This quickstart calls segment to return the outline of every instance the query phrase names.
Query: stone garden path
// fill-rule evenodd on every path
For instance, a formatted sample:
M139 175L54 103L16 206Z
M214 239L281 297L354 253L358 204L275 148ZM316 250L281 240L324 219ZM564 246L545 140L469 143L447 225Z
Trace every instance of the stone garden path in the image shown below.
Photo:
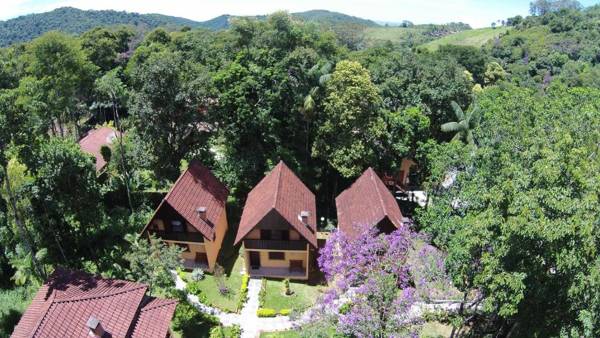
M252 338L259 337L260 332L264 332L290 330L295 326L295 322L291 321L289 316L279 316L271 318L260 318L256 315L259 305L259 294L261 283L260 279L250 278L248 286L248 297L247 301L239 314L233 313L226 313L218 309L203 304L199 301L197 296L188 294L187 297L189 302L202 312L213 315L219 319L223 326L240 325L242 332L242 338ZM186 284L175 272L176 288L180 290L185 290Z

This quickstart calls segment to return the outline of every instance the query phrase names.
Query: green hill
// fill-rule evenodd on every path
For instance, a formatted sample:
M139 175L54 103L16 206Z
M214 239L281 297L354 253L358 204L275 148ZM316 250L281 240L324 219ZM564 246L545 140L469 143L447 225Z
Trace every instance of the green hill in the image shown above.
M18 42L28 41L48 31L54 30L58 30L74 34L78 34L98 26L105 26L123 24L138 26L143 28L150 29L160 26L174 26L179 27L183 26L198 27L202 25L198 22L182 18L156 14L141 14L110 10L82 10L70 7L63 7L52 11L38 14L31 14L4 21L0 21L0 46L6 46Z
M459 32L471 30L469 25L462 23L450 23L448 24L432 24L414 25L406 27L397 27L387 26L369 27L364 30L364 37L366 46L372 46L388 42L398 45L402 45L410 47L421 45L439 38Z
M329 25L344 24L348 24L361 25L367 27L378 27L379 25L374 21L361 18L340 13L323 10L309 10L309 11L293 13L292 14L293 17L307 21L329 24Z
M500 27L496 28L485 28L468 30L448 35L424 44L422 46L432 51L436 50L443 45L457 45L478 47L482 46L487 42L507 32L511 28L507 27Z
M82 10L70 7L63 7L52 11L38 14L29 14L5 21L0 21L0 47L9 45L14 43L28 41L48 31L57 30L74 34L79 34L98 26L106 26L123 24L136 26L145 29L151 29L161 26L176 28L186 26L194 28L201 27L213 30L227 29L230 25L230 19L234 17L230 15L222 15L203 22L194 21L188 19L157 14L143 14L109 10ZM311 10L305 12L291 13L293 17L305 21L316 22L330 26L355 25L363 27L375 27L379 25L373 21L340 13L323 10ZM256 18L261 19L267 16L258 16Z

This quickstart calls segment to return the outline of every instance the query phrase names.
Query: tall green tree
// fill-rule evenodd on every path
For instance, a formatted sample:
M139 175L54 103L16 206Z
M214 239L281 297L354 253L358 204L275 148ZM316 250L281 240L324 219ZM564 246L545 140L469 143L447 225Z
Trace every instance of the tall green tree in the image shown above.
M104 222L104 213L100 203L102 197L96 175L95 167L90 155L82 153L78 144L66 139L58 138L52 138L41 144L36 151L34 165L28 169L33 173L34 181L27 187L26 192L31 204L31 211L35 217L35 230L40 246L48 249L49 261L75 267L80 267L84 260L94 257L97 252L94 242L96 235L100 229L99 225Z
M448 252L447 265L456 285L468 295L480 295L469 299L479 305L482 312L475 319L467 312L463 318L474 336L482 336L491 333L499 337L598 336L600 332L600 288L597 280L600 271L598 217L600 213L600 193L598 145L600 141L600 91L580 88L569 89L559 86L552 87L543 95L539 91L508 86L487 88L477 100L483 112L481 126L475 132L479 147L457 147L455 141L445 146L446 150L431 152L432 166L431 186L433 203L419 215L418 221L433 238L434 243ZM452 169L457 173L453 184L440 184Z
M376 161L380 146L379 139L385 136L386 130L385 123L380 113L381 100L376 88L371 81L368 71L362 67L359 63L351 61L342 61L337 64L336 68L327 84L323 110L312 151L314 156L323 157L345 177L357 176L367 167Z
M80 104L88 98L92 88L94 75L97 68L88 60L80 45L79 41L75 38L59 32L49 32L31 42L27 47L27 52L25 56L26 70L30 77L24 84L34 85L39 108L37 112L46 122L47 128L57 135L64 136L70 134L79 135L79 120L84 112ZM69 128L73 129L73 132L69 132Z
M129 206L131 211L133 212L133 208L131 196L131 172L127 163L123 145L124 129L123 129L119 111L123 106L127 100L129 95L128 91L125 85L118 76L121 69L117 68L108 72L103 76L95 81L95 90L101 100L102 100L112 108L113 115L118 132L117 136L118 140L119 154L118 159L123 177L124 175L125 187Z
M153 169L160 178L174 179L178 176L180 161L192 152L209 156L206 140L208 132L207 117L205 110L209 102L209 97L208 93L210 80L204 68L198 65L189 63L182 59L178 54L168 51L153 53L142 65L136 68L133 74L134 82L140 84L139 88L134 92L130 109L134 130L143 146L149 148L153 156L148 159L148 168Z
M13 259L20 259L23 255L30 258L32 269L28 271L33 271L38 278L42 279L46 277L46 272L36 253L37 251L33 238L26 226L22 213L17 204L21 198L14 189L10 174L8 168L7 150L9 145L17 143L26 139L27 133L31 131L27 114L17 108L16 104L17 96L15 90L0 90L0 170L3 183L3 189L6 193L4 196L11 211L11 215L16 226L23 248L20 253L15 246L13 254L20 257ZM12 230L8 229L10 223L6 222L8 234L12 234Z
M129 263L129 267L126 271L126 277L128 278L148 285L151 293L156 294L166 294L176 285L170 272L182 267L182 260L180 256L182 249L175 245L167 245L161 240L154 237L147 238L143 238L136 234L128 234L125 238L130 245L130 249L125 254L125 259Z

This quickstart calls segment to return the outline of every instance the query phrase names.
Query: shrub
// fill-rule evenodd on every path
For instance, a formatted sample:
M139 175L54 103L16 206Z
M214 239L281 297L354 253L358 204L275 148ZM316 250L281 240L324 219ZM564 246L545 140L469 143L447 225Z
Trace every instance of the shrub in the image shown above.
M267 308L259 308L257 311L257 316L260 317L274 317L277 315L277 311L273 309Z
M233 326L227 327L225 328L226 332L226 337L231 338L237 338L241 337L242 331L241 327L238 325L231 325Z
M219 325L220 326L213 327L210 331L210 333L209 338L239 338L241 335L242 330L241 329L239 325L235 325L226 327Z
M187 283L186 288L187 291L192 294L197 295L201 294L202 292L200 283L192 281Z
M288 278L287 278L283 280L283 290L284 294L288 296L293 294L290 288L290 282Z
M182 279L184 282L188 282L188 277L186 273L180 268L177 268L176 270L177 274L181 280Z
M203 313L199 311L187 301L180 299L175 311L172 322L173 330L180 332L185 336L189 336L195 332L196 332L205 324L208 326L219 325L218 319L213 316Z
M281 309L279 312L279 314L285 316L289 316L291 314L292 310L293 309Z
M237 306L237 311L239 312L243 307L247 299L249 277L249 276L249 275L246 274L242 276L242 280L240 290Z
M222 326L215 326L217 327L213 327L210 331L210 338L225 338L225 335Z
M200 268L196 268L192 271L191 276L191 280L194 281L199 281L204 279L204 271Z

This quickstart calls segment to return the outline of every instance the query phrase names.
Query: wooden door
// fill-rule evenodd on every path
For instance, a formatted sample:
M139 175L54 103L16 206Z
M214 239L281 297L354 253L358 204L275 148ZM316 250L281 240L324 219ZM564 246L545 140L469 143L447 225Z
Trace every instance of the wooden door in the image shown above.
M195 262L201 264L205 264L207 267L208 265L208 261L207 254L203 252L197 252L195 256Z
M251 251L249 252L250 258L250 265L251 269L259 269L260 267L260 252L255 251Z

